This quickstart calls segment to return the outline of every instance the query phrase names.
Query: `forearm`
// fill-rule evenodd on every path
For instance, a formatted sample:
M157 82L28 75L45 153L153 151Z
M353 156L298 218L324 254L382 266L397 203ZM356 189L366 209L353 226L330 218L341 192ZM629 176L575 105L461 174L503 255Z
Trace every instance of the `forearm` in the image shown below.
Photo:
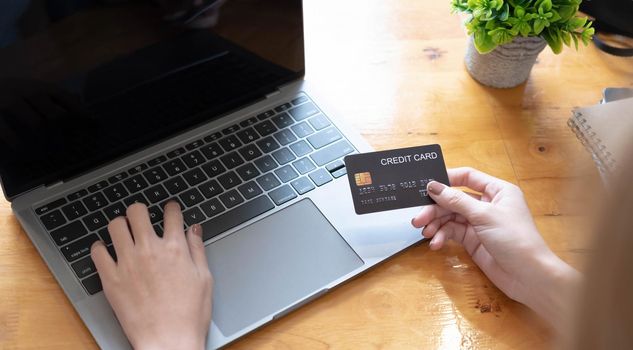
M547 256L539 259L535 273L530 289L532 289L532 297L524 303L543 318L559 332L565 332L562 328L569 319L570 314L573 309L583 278L579 272L552 253L551 256Z

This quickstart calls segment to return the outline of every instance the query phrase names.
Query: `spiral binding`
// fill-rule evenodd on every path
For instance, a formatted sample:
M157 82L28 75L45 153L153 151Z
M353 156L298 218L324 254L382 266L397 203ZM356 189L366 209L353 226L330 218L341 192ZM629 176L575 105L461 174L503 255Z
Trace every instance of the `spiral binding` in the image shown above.
M597 137L595 132L591 128L586 119L580 112L574 111L572 117L567 122L567 124L585 148L591 155L598 169L603 175L612 174L616 171L616 162L611 152L607 150L601 139Z

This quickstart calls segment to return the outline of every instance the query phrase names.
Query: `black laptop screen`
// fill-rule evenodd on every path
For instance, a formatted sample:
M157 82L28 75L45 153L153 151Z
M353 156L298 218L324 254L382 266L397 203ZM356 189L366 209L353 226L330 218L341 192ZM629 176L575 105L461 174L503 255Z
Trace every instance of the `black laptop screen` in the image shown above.
M303 22L301 0L2 0L0 4L0 174L5 195L10 198L38 186L71 178L105 163L165 139L174 134L218 117L265 96L277 87L300 77L304 72Z

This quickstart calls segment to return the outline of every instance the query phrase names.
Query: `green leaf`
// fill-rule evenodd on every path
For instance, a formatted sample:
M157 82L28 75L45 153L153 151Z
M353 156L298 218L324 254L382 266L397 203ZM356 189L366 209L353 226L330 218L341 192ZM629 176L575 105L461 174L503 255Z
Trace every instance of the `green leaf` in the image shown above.
M548 24L546 20L544 20L537 18L534 22L534 30L535 34L539 34L543 31L547 24Z
M560 31L560 36L562 40L565 45L570 46L571 42L571 34L567 31Z
M575 49L578 50L578 42L577 33L576 35L575 33L571 35L572 40L574 43Z
M492 39L487 33L485 29L482 28L474 33L474 41L475 47L479 53L484 54L490 52L496 48L497 46Z
M505 21L508 19L510 11L509 6L508 4L504 4L502 10L498 16L498 19L501 21Z
M562 50L562 41L559 36L557 31L548 29L544 31L543 32L541 36L546 40L546 41L552 50L555 54L559 54Z
M500 45L502 45L510 42L514 39L514 35L511 32L511 31L505 28L498 28L488 32L495 44Z

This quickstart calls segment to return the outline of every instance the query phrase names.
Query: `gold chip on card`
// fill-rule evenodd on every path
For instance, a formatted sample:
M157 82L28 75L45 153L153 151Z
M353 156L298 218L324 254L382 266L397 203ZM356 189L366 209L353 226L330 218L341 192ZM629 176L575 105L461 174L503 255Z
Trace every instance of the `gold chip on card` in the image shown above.
M362 173L357 173L354 175L355 179L355 182L357 186L362 186L371 185L372 183L371 173L369 172L364 172Z

